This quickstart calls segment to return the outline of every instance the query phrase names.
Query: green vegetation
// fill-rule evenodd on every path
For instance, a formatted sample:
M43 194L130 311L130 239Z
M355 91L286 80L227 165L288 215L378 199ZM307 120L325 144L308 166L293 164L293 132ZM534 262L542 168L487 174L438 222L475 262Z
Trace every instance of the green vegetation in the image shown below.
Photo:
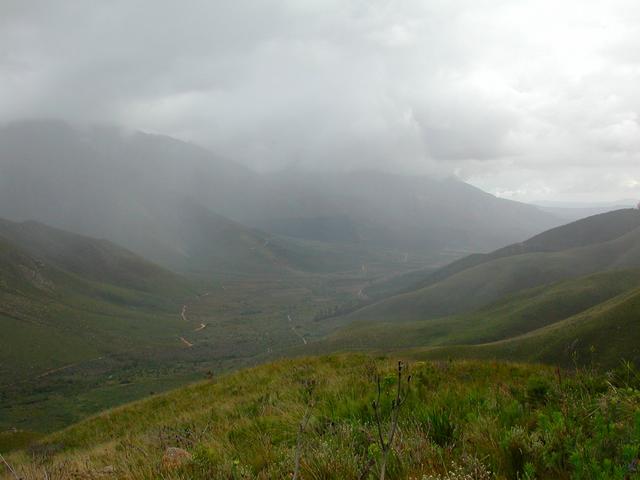
M563 251L547 253L529 253L501 258L467 269L431 286L387 299L353 313L346 321L366 320L371 321L382 321L391 318L398 322L440 317L474 310L494 302L511 293L561 280L613 269L634 268L640 267L640 228L612 241Z
M321 353L350 350L394 351L411 348L408 354L417 359L472 359L538 362L562 366L587 365L611 369L624 360L640 365L639 328L637 320L640 310L640 272L637 268L640 250L640 231L636 228L640 214L632 209L589 218L542 234L526 242L503 249L488 255L475 255L456 262L432 274L429 286L374 303L333 321L342 328L310 346L306 351Z
M331 335L313 346L316 351L325 351L368 348L383 349L393 349L432 345L463 345L476 344L511 338L559 322L586 311L629 291L635 290L640 283L640 270L631 270L600 273L525 290L509 296L491 305L470 313L447 317L403 323L393 322L355 322ZM614 364L623 355L633 356L633 345L629 344L627 348L620 350L618 359L613 359ZM572 342L580 340L580 331L576 330L566 345L558 345L557 349L568 347ZM515 350L513 359L527 360Z
M640 325L638 321L638 312L640 312L640 289L636 288L574 316L520 336L497 342L474 346L456 346L436 348L420 353L416 352L420 358L471 358L514 359L564 365L570 365L574 363L589 364L601 367L611 367L623 360L640 363Z
M0 239L0 315L3 333L0 337L0 378L3 384L38 375L76 362L131 349L141 349L151 345L165 344L180 331L179 319L176 314L180 300L193 291L187 282L126 252L106 247L97 241L89 245L102 253L94 263L95 269L90 270L80 254L76 256L74 266L65 272L54 264L64 262L55 260L49 255L34 256ZM57 259L64 259L67 254L63 251ZM95 251L87 255L94 257Z
M0 324L7 335L0 336L0 450L25 478L276 478L382 478L453 479L635 478L640 448L640 378L634 367L640 363L640 230L634 227L639 214L625 210L563 227L488 255L471 256L424 276L418 266L443 260L381 249L361 249L346 244L268 237L247 228L240 241L234 224L189 240L187 258L201 258L203 267L186 280L108 242L70 234L33 223L0 222ZM356 349L373 350L400 357L395 359L354 354L307 358L312 354ZM162 458L167 447L181 447L187 460L170 469ZM236 256L249 248L251 269L232 271ZM411 381L393 367L400 360L411 360ZM561 365L566 371L538 365L499 363L506 360ZM297 355L305 356L230 373L278 358ZM227 249L213 251L203 238L213 238ZM207 381L162 394L205 377ZM417 290L404 291L414 281L422 282ZM146 396L151 398L105 411ZM206 231L212 223L198 222Z
M544 252L555 252L608 242L625 235L640 227L640 215L636 209L623 209L592 216L546 231L535 236L526 241L508 246L487 254L473 254L452 262L434 272L430 269L424 269L406 274L388 281L386 289L381 286L380 290L389 290L394 294L405 293L435 284L465 270L502 258L529 253Z
M541 234L525 242L507 247L487 255L472 255L431 273L424 287L384 299L332 320L340 329L310 346L310 351L324 353L338 350L369 349L384 351L412 348L423 358L494 358L568 365L595 362L608 368L623 360L640 361L638 342L640 337L635 320L640 312L640 306L635 300L640 281L640 212L628 209L595 216ZM393 279L388 291L403 283ZM384 292L384 282L379 289Z
M7 460L24 479L48 478L209 479L287 478L293 473L297 452L300 460L299 478L345 479L350 478L378 479L382 458L374 404L377 397L376 378L380 378L379 422L385 439L392 425L390 417L397 384L396 359L351 355L281 361L228 375L102 413L6 455ZM638 478L637 466L640 443L640 397L638 373L630 367L607 376L589 371L562 371L540 366L490 362L416 362L408 365L411 378L405 403L398 415L398 433L389 452L386 478L451 479L545 479L552 478L615 479ZM187 460L172 468L162 461L168 446L187 450Z
M640 210L622 210L597 216L546 232L526 242L501 249L488 255L472 255L452 263L430 274L411 289L353 313L344 321L389 321L392 317L394 322L421 320L457 314L474 310L498 301L505 296L528 288L608 270L636 268L640 267L640 229L635 228L640 221ZM564 241L559 241L563 234L568 238Z
M178 276L110 242L70 233L35 222L16 223L0 219L0 237L29 256L65 272L81 277L82 283L87 280L146 292L183 295L188 292L187 282Z
M283 266L276 273L208 272L186 278L167 271L111 243L53 229L34 222L22 223L0 221L0 344L0 432L14 428L31 432L51 432L105 409L215 374L251 365L277 355L289 348L325 336L334 326L330 320L320 319L321 313L343 309L358 301L358 293L372 278L414 265L391 253L362 254L351 259L352 272L311 274ZM322 265L341 252L339 245L317 245L319 256L308 255L309 267ZM267 247L261 239L259 248L279 248L279 239L270 239ZM294 240L302 259L307 242ZM364 258L371 262L361 269Z

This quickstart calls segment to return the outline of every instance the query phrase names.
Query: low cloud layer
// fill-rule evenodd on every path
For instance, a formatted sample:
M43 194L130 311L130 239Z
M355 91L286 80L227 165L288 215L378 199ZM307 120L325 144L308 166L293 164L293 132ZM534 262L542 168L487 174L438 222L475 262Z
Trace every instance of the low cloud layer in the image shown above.
M500 196L523 200L611 200L640 197L640 49L640 4L634 0L605 2L590 0L542 1L360 0L258 0L214 1L116 0L108 2L4 0L0 5L0 121L49 116L75 122L111 123L191 140L258 169L269 170L295 165L308 168L373 168L406 173L454 174Z

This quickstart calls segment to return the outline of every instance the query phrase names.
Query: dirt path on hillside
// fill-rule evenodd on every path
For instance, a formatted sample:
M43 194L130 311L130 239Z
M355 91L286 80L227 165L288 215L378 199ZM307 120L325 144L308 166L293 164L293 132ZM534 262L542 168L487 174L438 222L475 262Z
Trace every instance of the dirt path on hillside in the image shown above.
M48 370L40 374L35 377L36 379L40 379L50 375L73 367L81 364L86 363L91 361L102 360L106 356L102 356L87 360L81 361L70 364L65 365L60 367Z
M190 322L187 316L187 312L188 304L184 304L182 307L181 313L180 315L183 321ZM179 338L183 344L190 348L195 345L184 338L184 337L180 336ZM199 332L205 329L209 325L204 323L200 323L199 327L193 330L195 332ZM202 298L210 295L211 292L206 292L197 296L198 298Z
M306 345L308 343L305 337L298 332L293 325L292 319L290 315L287 315L287 316L290 326L291 331L302 340L303 344Z

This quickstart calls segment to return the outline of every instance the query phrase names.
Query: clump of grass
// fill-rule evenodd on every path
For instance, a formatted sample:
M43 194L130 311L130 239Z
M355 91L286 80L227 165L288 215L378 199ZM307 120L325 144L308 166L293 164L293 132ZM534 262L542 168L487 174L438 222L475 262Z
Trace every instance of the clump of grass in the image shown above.
M452 412L444 407L437 407L418 414L417 420L431 441L441 447L446 447L455 444L457 428Z

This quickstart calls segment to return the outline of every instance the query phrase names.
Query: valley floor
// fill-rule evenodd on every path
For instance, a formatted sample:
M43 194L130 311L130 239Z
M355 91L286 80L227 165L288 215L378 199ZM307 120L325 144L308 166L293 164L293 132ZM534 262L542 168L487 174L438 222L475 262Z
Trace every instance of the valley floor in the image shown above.
M222 373L261 363L282 355L291 347L306 348L308 342L322 337L339 326L331 316L337 308L350 309L367 302L357 294L373 280L393 272L389 265L371 266L366 273L358 271L335 274L307 274L292 272L288 275L268 276L219 275L215 278L196 278L200 293L190 296L175 306L175 322L160 341L142 342L135 348L113 344L111 352L90 352L79 359L0 382L0 432L15 429L42 434L61 428L104 409ZM3 446L0 438L0 452Z

